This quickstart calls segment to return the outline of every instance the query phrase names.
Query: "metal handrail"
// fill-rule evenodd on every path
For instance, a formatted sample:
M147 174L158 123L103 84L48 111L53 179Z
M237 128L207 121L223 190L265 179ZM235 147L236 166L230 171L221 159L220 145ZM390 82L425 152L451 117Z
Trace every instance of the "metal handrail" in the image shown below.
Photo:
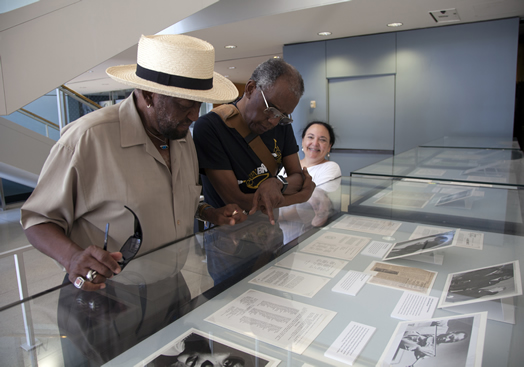
M86 97L69 88L64 85L63 85L59 87L60 90L72 98L76 100L81 103L87 104L96 109L100 109L103 107L102 106Z
M0 259L7 257L13 256L16 269L19 292L19 298L21 303L23 320L25 331L26 343L22 344L21 346L24 350L29 351L41 344L36 338L33 324L30 304L23 301L28 298L29 294L24 261L23 257L24 253L33 249L33 246L29 245L1 253L0 254Z
M71 98L94 109L101 109L102 106L86 97L67 87L63 85L58 88L59 90ZM49 137L49 134L47 128L49 127L54 129L60 131L61 129L60 125L52 122L34 113L23 108L21 108L16 112L18 112L46 126L46 133L45 135Z
M38 115L23 108L21 108L17 111L33 119L46 125L56 129L59 130L59 126L56 124Z
M11 250L10 250L0 253L0 259L7 257L12 256L16 254L20 254L31 250L35 248L31 245L27 245L22 247L21 247Z

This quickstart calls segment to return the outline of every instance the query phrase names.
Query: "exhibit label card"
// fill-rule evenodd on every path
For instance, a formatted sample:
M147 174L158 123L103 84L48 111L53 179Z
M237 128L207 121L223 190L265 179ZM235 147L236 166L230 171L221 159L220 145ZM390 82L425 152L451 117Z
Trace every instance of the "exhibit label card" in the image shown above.
M206 321L250 337L256 336L257 339L275 346L301 355L305 350L335 316L336 312L254 290L249 290L205 319Z
M332 289L332 291L340 293L347 294L352 296L356 296L359 291L365 284L370 276L371 275L360 272L354 271L349 271Z
M358 323L352 321L344 330L324 354L327 357L344 363L352 365L363 349L377 328Z
M345 260L351 260L368 244L371 239L370 238L338 233L336 232L327 231L308 245L301 249L302 252L328 256Z
M387 236L392 236L398 229L402 223L385 220L375 219L363 217L355 216L345 215L333 225L333 228L376 234Z
M301 253L299 252L294 252L278 262L274 265L280 266L294 270L298 270L323 276L330 277L330 278L336 276L339 272L349 262L332 258Z
M469 249L482 250L483 248L484 237L484 233L461 230L457 244L458 247L468 248Z
M404 292L392 313L391 317L403 320L415 320L428 319L432 317L436 308L438 301L438 297L427 296L410 292Z
M314 275L281 268L273 266L269 268L249 281L249 283L267 287L311 298L331 279Z

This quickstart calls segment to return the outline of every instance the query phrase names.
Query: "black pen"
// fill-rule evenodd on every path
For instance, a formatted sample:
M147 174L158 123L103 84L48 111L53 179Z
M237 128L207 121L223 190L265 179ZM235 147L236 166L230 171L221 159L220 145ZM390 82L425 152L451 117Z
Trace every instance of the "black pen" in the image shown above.
M106 224L105 236L104 243L104 248L103 248L106 252L107 250L108 235L109 227L109 223Z

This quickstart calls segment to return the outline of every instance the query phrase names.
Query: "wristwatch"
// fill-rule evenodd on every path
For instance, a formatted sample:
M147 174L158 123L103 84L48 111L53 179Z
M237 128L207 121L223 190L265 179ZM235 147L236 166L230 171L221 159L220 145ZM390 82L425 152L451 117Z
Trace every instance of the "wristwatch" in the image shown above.
M281 193L284 193L287 188L288 184L288 183L284 176L278 175L276 177L283 185L282 190L281 188Z

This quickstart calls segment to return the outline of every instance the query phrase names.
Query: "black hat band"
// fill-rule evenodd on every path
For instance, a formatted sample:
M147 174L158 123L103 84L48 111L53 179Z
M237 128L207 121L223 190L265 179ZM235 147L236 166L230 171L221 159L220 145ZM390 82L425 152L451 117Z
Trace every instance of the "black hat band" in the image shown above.
M200 79L192 78L169 74L148 69L141 66L137 64L136 75L143 79L163 85L168 86L177 87L186 89L201 90L209 90L213 88L213 78L205 79Z

